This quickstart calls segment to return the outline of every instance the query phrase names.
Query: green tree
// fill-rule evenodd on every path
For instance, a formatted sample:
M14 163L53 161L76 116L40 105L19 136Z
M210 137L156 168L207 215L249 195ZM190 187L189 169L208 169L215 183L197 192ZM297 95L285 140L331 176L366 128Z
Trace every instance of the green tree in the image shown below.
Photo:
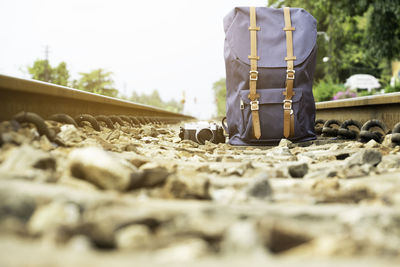
M213 88L214 94L216 106L217 106L217 116L225 116L226 112L226 80L225 78L221 78L221 79L215 82L214 81Z
M28 71L30 74L32 79L48 82L64 86L68 86L69 82L69 71L67 70L67 66L65 62L61 62L58 66L54 68L49 64L48 60L39 60L39 59L34 62L32 66L28 66Z
M128 99L132 101L143 104L161 108L165 109L172 112L176 112L179 113L183 111L183 105L175 100L173 99L166 102L163 101L160 96L158 91L155 89L149 94L144 94L146 93L138 94L137 92L133 92L131 97Z
M69 79L70 77L68 69L67 71L67 66L65 62L61 62L56 68L52 69L52 83L59 84L59 85L68 86L69 84Z
M118 94L118 90L114 88L114 82L112 78L112 72L107 72L100 68L87 73L82 73L84 72L79 73L81 77L78 82L75 82L76 87L79 89L90 92L104 95L112 97L116 97Z
M304 8L310 12L318 21L318 30L325 40L318 39L319 50L316 74L316 79L324 78L324 76L330 76L335 82L342 81L354 73L367 73L380 77L383 70L388 68L388 63L392 60L400 57L400 3L395 0L364 0L360 1L344 0L339 1L319 0L312 1L300 0L270 0L270 4L275 7L287 6ZM330 58L329 63L323 64L320 60L326 56Z

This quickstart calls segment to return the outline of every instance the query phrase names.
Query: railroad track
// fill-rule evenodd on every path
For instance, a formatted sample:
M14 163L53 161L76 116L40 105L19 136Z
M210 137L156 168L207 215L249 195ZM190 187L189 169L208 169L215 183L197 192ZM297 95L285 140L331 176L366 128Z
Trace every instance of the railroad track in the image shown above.
M109 128L113 128L113 123L126 124L131 126L152 123L175 123L196 118L186 115L170 112L162 109L104 96L43 82L12 77L0 74L0 121L7 120L14 118L20 121L35 123L41 134L45 134L50 139L54 138L47 128L41 118L78 125L85 121L89 122L95 130L100 130L99 121L103 121ZM388 133L392 133L392 141L400 144L400 92L382 95L368 96L341 100L316 103L317 114L316 127L317 134L327 137L337 137L342 139L359 140L363 142L367 142L372 139L380 143Z

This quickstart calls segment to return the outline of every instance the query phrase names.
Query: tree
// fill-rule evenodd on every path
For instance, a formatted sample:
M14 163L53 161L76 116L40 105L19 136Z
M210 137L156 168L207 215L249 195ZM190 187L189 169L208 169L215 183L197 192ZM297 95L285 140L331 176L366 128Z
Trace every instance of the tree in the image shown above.
M378 77L382 76L382 71L387 67L387 63L400 56L400 2L393 0L366 0L360 1L344 0L340 1L318 0L313 1L299 0L270 0L270 4L275 7L287 6L304 8L310 12L318 21L318 31L325 34L321 35L325 40L318 38L318 45L319 49L316 76L317 80L326 76L330 76L336 82L343 81L352 74L357 73L368 73ZM321 63L322 57L329 57L329 62L326 64Z
M100 68L87 73L82 73L84 72L79 73L81 77L78 82L75 82L76 87L79 89L94 93L100 94L112 97L116 97L118 94L118 90L114 88L114 82L112 78L111 79L112 72L106 72Z
M217 116L225 116L226 112L226 80L225 78L221 78L221 79L215 82L214 81L213 88L214 94L216 106L217 106Z
M148 95L143 93L139 95L137 92L133 92L131 97L128 99L132 101L143 104L161 108L165 109L172 112L178 112L176 113L182 112L183 108L182 104L173 99L169 100L168 102L164 102L161 98L158 91L155 89Z
M28 71L31 75L31 78L37 80L48 82L64 86L68 86L69 80L70 75L65 62L61 62L58 66L54 68L49 64L48 60L39 60L39 59L34 62L32 66L28 66Z

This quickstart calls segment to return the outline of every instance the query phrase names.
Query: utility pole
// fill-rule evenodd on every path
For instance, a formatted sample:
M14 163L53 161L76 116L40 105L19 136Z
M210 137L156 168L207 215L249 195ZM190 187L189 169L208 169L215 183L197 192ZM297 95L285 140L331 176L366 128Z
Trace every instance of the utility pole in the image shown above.
M49 80L49 47L50 46L46 45L45 50L45 81L48 82L49 82L50 78Z

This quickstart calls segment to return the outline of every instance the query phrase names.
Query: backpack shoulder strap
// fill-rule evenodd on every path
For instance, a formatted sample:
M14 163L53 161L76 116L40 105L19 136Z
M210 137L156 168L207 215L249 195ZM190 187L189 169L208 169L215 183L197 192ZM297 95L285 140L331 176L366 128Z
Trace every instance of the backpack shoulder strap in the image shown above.
M249 29L250 33L251 51L251 55L247 56L250 60L250 67L249 88L250 94L249 92L248 98L251 100L250 105L252 113L253 128L254 135L258 140L261 136L261 134L258 109L259 111L259 103L258 99L260 95L256 93L256 88L258 76L257 65L257 61L260 59L257 55L257 33L260 29L260 27L257 27L256 20L256 7L250 7L250 25Z
M283 102L284 116L283 131L283 135L287 138L290 136L294 136L294 116L292 108L292 98L295 93L293 90L295 75L294 65L294 61L296 58L293 54L293 39L292 32L296 29L291 25L290 8L288 7L284 7L284 16L285 26L283 29L286 33L286 39L287 55L284 60L287 61L286 87L286 91L284 92L285 98Z

